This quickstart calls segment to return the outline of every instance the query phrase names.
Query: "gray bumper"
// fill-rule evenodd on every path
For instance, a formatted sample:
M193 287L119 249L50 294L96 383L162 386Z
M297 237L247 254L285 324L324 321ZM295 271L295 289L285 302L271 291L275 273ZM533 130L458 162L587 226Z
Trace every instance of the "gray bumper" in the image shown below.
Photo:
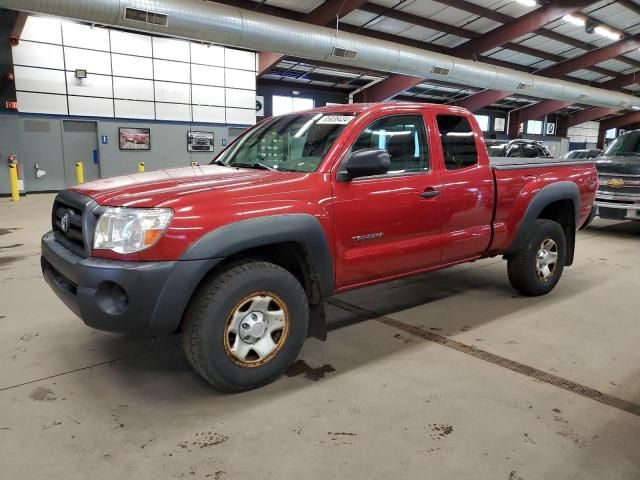
M596 214L599 218L618 220L633 220L640 221L640 196L636 195L624 195L604 193L598 192L595 200Z
M60 299L90 327L107 331L158 336L173 334L178 328L183 314L193 292L202 279L221 259L182 261L143 262L130 262L102 259L94 257L84 258L73 253L55 240L53 233L49 232L43 236L41 243L42 251L41 263L44 278Z

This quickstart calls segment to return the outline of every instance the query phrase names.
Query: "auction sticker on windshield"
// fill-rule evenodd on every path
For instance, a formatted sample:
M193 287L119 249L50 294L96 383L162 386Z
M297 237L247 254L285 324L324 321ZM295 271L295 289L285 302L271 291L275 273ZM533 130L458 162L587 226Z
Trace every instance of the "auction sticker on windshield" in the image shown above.
M325 116L318 121L317 124L343 125L348 124L352 119L353 121L354 116L330 115Z

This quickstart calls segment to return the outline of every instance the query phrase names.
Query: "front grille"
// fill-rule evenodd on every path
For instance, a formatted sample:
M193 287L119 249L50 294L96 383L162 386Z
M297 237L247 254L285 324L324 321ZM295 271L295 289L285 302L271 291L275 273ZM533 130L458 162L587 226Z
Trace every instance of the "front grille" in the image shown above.
M598 191L604 193L610 193L640 195L640 177L621 177L613 175L600 175L599 177L600 185ZM628 184L618 187L608 185L611 180L616 181L622 181Z
M56 198L53 205L52 214L52 227L56 240L70 250L79 256L86 257L90 256L94 230L96 221L96 214L95 210L97 205L95 201L88 197L71 191L62 191Z

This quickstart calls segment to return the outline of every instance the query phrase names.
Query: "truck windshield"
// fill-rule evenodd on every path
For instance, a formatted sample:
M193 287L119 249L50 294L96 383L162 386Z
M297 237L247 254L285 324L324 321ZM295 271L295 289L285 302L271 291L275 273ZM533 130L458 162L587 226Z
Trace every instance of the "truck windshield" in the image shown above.
M619 137L609 146L605 152L605 155L612 156L640 156L640 131L624 134Z
M355 113L310 113L277 117L267 121L245 135L237 142L219 156L213 163L242 168L258 168L278 171L301 172L312 172L316 170L344 128L355 118Z

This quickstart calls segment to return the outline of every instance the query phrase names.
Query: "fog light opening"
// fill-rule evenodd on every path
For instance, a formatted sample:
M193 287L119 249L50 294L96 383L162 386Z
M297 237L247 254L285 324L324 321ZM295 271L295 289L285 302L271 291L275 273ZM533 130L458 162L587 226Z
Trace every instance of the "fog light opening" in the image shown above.
M95 294L96 301L99 308L106 313L112 315L119 315L126 311L129 301L128 295L124 289L116 283L110 281L106 281L99 284Z

